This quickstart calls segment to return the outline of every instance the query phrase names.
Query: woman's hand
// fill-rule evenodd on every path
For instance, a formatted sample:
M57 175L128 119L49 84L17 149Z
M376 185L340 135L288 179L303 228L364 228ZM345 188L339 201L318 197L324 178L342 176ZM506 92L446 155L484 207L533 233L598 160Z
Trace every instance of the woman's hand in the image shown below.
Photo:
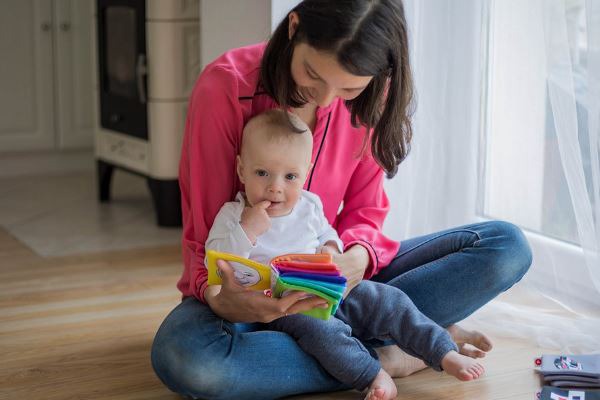
M325 300L319 297L307 297L307 293L295 291L282 298L273 298L265 296L263 292L251 290L239 284L235 278L233 268L225 261L219 259L217 263L221 272L222 286L207 286L205 293L205 298L208 304L217 315L232 322L260 322L267 323L281 317L320 307L326 309L328 305Z
M340 254L336 247L325 244L320 250L321 253L327 253L332 254L333 262L340 268L342 275L346 277L347 281L347 286L343 297L345 298L351 290L363 280L363 277L370 260L367 250L362 245L355 245L350 248L344 253Z

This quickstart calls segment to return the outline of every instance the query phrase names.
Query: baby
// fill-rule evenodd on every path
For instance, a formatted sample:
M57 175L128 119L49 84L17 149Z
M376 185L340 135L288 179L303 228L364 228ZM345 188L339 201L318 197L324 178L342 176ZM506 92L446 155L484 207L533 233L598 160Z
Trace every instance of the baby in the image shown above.
M308 127L296 115L280 110L270 110L251 119L244 128L241 151L237 158L237 173L246 190L238 193L235 201L226 203L216 217L206 242L206 248L235 254L267 264L275 256L288 253L317 253L325 246L332 246L342 252L343 246L336 232L326 220L319 196L302 189L311 168L312 135ZM459 352L449 333L420 312L405 293L390 285L364 280L351 290L334 316L326 321L301 314L286 316L267 324L268 329L285 332L292 336L306 353L311 354L334 378L359 390L367 390L366 400L396 398L397 391L394 381L358 339L362 340L391 338L407 353L420 358L428 365L437 370L443 370L461 380L467 381L478 378L485 370L481 364ZM290 123L303 132L295 133Z

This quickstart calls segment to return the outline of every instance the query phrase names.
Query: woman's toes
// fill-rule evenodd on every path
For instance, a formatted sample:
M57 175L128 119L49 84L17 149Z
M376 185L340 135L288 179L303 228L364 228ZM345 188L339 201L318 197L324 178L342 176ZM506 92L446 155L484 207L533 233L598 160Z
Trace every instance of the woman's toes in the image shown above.
M459 345L458 344L459 352L460 354L473 358L481 358L485 357L486 353L483 351L468 343L463 343Z

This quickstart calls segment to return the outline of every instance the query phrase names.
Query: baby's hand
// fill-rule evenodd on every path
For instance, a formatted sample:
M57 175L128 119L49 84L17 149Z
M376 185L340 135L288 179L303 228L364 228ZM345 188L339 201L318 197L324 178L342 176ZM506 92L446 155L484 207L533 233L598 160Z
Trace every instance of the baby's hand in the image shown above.
M335 255L333 254L340 254L337 244L335 241L328 241L322 246L317 249L316 253L322 253Z
M266 210L271 205L271 201L264 200L251 207L245 207L242 213L240 224L248 237L253 244L255 244L257 237L264 233L270 228L271 224L270 218Z

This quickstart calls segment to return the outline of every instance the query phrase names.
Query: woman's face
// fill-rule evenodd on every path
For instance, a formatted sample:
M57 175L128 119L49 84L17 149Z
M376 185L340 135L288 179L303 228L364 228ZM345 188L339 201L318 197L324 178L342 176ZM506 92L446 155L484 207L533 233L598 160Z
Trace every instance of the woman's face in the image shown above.
M298 43L294 49L291 64L291 74L300 92L310 103L322 107L328 106L334 99L338 97L344 100L350 100L355 98L363 91L373 78L372 76L357 76L346 71L338 62L334 55L316 49L305 43Z

